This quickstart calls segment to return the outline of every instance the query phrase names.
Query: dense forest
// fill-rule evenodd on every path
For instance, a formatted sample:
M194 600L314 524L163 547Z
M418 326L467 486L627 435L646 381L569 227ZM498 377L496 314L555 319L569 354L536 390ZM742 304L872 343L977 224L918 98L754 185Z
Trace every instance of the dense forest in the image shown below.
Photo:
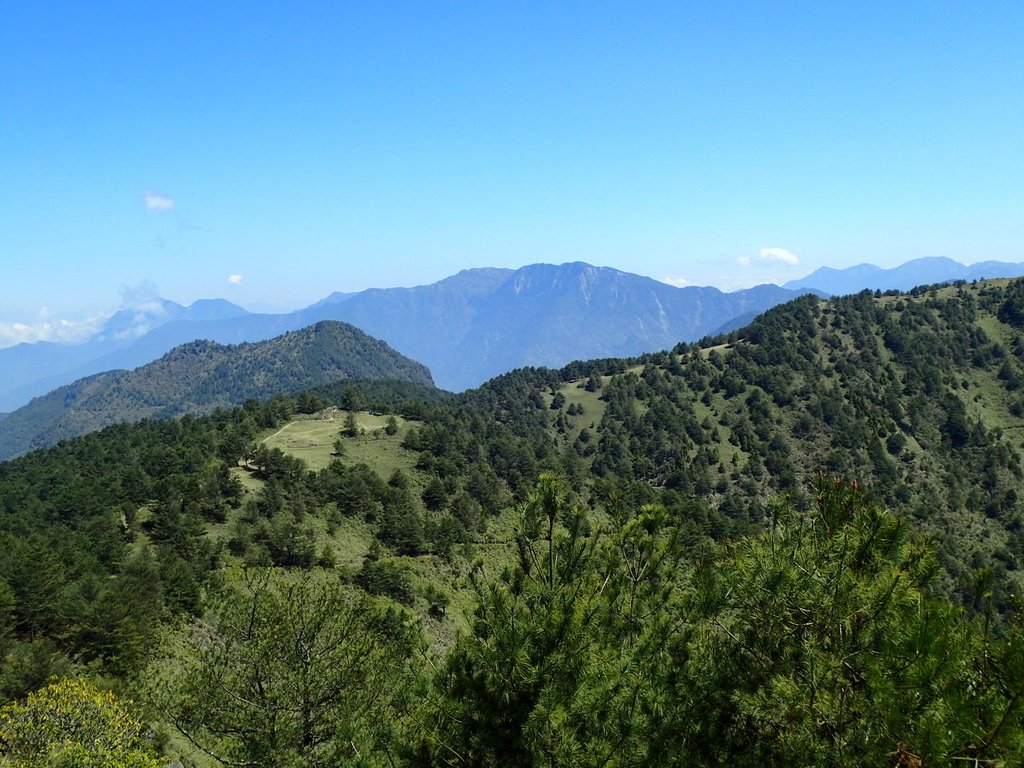
M458 397L400 382L346 382L201 416L118 425L0 464L0 715L0 760L12 765L157 765L169 757L188 765L766 765L1016 765L1024 762L1024 635L1019 624L1024 534L1019 494L1024 406L1024 282L996 281L822 300L810 295L770 311L742 330L641 358L577 362L561 370L519 369Z

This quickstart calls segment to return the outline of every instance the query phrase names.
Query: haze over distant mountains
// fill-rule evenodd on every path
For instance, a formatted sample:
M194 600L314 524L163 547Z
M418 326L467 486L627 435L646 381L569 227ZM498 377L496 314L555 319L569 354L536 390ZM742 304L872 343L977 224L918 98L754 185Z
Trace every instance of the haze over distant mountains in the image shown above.
M921 285L964 280L968 281L989 278L1024 277L1024 264L992 261L979 262L968 266L944 257L928 257L913 260L887 270L867 263L841 269L822 267L804 278L787 282L782 287L793 290L810 289L833 295L846 295L869 289L906 291Z
M676 287L624 271L577 262L560 265L535 264L518 269L483 268L466 270L431 285L332 294L302 310L283 314L254 314L224 300L199 301L188 307L162 300L115 314L94 338L83 344L34 343L0 350L0 411L10 411L59 386L102 371L134 368L155 360L175 346L201 338L227 344L261 341L326 319L349 322L429 367L439 387L456 391L475 386L496 375L520 366L560 366L575 359L630 356L666 348L749 322L759 313L810 290L825 294L851 293L864 289L907 289L916 285L962 279L1024 275L1024 265L986 262L968 267L946 259L918 259L891 270L865 265L840 270L822 268L801 280L727 293L708 287Z
M85 376L121 367L135 367L150 361L167 351L170 347L131 366L116 365L117 359L108 357L132 345L137 339L163 324L175 321L201 323L232 318L248 314L247 310L223 299L200 300L187 307L165 299L155 299L118 311L107 320L97 334L84 343L68 344L49 342L23 343L0 350L0 370L3 374L0 384L0 411L14 410L38 395Z

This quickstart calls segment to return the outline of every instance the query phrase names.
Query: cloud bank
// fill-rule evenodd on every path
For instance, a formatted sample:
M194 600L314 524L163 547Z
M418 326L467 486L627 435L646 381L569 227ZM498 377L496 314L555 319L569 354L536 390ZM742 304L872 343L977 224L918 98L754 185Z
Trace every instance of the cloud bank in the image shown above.
M135 308L151 304L160 299L160 294L158 286L152 280L145 280L134 285L124 285L118 290L121 298L121 308Z
M81 343L93 337L102 327L107 318L105 314L98 315L78 320L57 319L51 320L44 308L35 322L28 323L18 322L0 322L0 349L23 343L31 343L44 341L59 343Z
M23 343L48 342L67 344L75 344L103 338L134 339L160 325L168 319L168 305L160 296L159 287L152 281L146 280L132 285L122 285L119 290L120 304L116 313L105 311L96 312L83 318L73 319L55 318L47 307L41 307L33 320L0 322L0 349Z

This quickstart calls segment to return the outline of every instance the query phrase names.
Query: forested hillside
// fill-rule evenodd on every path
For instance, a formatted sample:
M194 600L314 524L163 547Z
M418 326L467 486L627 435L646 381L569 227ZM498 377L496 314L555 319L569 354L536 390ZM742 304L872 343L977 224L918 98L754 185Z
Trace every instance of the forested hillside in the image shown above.
M576 364L561 371L525 370L500 377L464 397L464 411L477 415L460 426L458 415L435 433L424 427L418 445L438 456L466 460L498 421L579 488L591 488L597 499L624 494L635 501L699 499L714 510L712 536L763 524L763 502L782 493L802 501L808 484L820 471L851 478L870 487L871 496L917 522L939 548L949 588L968 595L975 570L982 565L1007 591L1019 593L1023 545L1018 495L1024 406L1024 339L1017 312L1024 283L983 283L919 291L914 295L865 293L826 302L809 296L770 311L740 332L632 361L610 360Z
M345 323L326 321L266 341L228 346L200 340L177 347L159 359L132 371L109 371L61 387L10 414L0 429L0 458L7 458L115 423L150 418L168 418L186 413L198 415L220 408L237 406L249 399L266 399L278 393L294 392L341 380L360 379L394 379L432 386L431 374L424 366L399 354L384 343Z
M116 426L0 465L0 637L4 655L0 697L12 700L0 725L0 752L13 761L73 747L18 741L18 728L66 688L44 689L50 677L80 676L137 702L134 716L153 720L156 739L132 739L130 749L174 755L188 764L331 765L1019 765L1024 759L1024 642L1018 614L1024 539L1019 495L1024 405L1024 283L994 282L825 301L809 296L774 309L741 331L637 359L587 361L559 370L521 369L456 398L405 383L342 384L203 416Z

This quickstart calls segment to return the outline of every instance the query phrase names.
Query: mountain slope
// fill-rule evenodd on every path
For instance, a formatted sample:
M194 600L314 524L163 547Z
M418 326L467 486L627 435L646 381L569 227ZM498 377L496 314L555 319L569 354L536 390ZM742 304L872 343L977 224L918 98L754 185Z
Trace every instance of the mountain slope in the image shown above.
M355 328L336 322L325 322L263 342L226 346L207 341L197 341L175 348L156 361L132 371L110 371L82 379L36 399L0 421L0 458L9 458L36 447L44 446L115 423L150 418L167 418L186 413L201 414L217 408L238 405L250 399L266 399L278 393L299 391L347 379L392 379L433 386L429 370Z
M385 341L404 354L427 364L439 386L457 391L477 385L491 377L520 366L561 366L574 359L633 355L696 339L713 332L735 315L761 311L800 294L772 285L727 294L712 288L678 288L647 278L609 268L574 263L559 265L532 265L516 270L488 269L467 270L434 284L412 288L372 289L334 301L324 301L291 315L256 315L204 325L203 335L227 344L264 337L325 319L346 321ZM169 322L110 359L149 354L196 328Z
M733 535L771 521L763 500L782 492L802 504L805 490L821 472L867 483L874 498L910 520L935 540L945 575L944 588L969 601L982 566L995 586L995 604L1004 611L1024 586L1024 510L1019 493L1024 476L1024 282L992 281L875 297L870 292L826 301L809 296L770 310L744 329L692 346L629 360L611 359L573 364L560 371L528 369L511 372L461 396L467 414L407 442L433 455L417 465L464 465L489 451L513 491L541 467L553 467L603 499L627 500L634 506L655 501L691 517L714 536ZM497 420L519 438L496 450L489 420ZM712 506L714 514L694 509L694 498Z
M200 301L187 308L162 300L117 313L94 339L79 345L35 343L0 350L0 410L13 410L34 397L69 382L107 370L138 367L193 339L204 338L227 344L259 341L327 319L349 322L429 366L439 385L455 391L477 386L490 377L523 365L561 366L574 359L634 355L739 327L770 307L809 291L841 296L865 289L906 290L921 284L1024 275L1024 265L989 261L966 266L944 258L917 259L890 270L864 264L841 270L822 268L800 280L725 294L713 288L677 288L622 271L583 264L531 265L517 270L486 268L466 270L433 284L411 288L372 289L356 293L333 293L303 310L279 315L254 314L222 300Z
M762 311L795 295L771 285L728 294L713 288L692 287L678 288L651 279L616 270L575 263L560 265L533 265L516 271L493 292L475 304L476 316L463 337L448 350L408 347L412 355L433 361L434 368L445 372L445 380L456 390L479 384L481 380L524 365L558 367L576 359L631 356L672 346L681 341L693 341L710 333L732 317L750 311Z

